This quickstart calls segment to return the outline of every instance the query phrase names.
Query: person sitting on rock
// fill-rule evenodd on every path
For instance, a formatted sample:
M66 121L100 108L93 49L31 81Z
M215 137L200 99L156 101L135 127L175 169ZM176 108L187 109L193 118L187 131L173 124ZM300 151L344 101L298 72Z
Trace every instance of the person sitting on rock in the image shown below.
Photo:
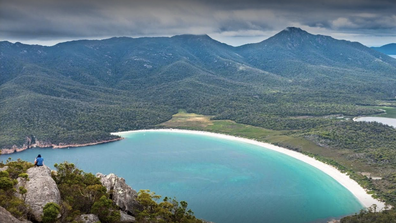
M44 164L44 159L42 158L40 154L39 153L35 160L34 165L37 166L43 166Z

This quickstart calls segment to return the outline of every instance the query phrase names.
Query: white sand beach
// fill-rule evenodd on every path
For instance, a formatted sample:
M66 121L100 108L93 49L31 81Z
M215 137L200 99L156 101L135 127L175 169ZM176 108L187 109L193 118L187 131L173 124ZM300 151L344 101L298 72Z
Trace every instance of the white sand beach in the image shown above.
M273 150L287 155L293 157L306 163L320 170L328 175L337 181L343 186L351 192L360 202L363 206L367 208L375 204L377 205L377 210L381 210L385 207L384 203L378 200L374 199L371 195L367 193L365 189L360 186L357 182L353 180L347 175L341 172L332 166L321 162L313 158L298 152L277 146L267 143L261 142L254 140L243 138L222 134L200 131L185 130L173 129L155 129L151 130L143 130L129 131L112 133L110 134L117 135L122 135L123 133L144 132L153 132L157 131L166 132L172 132L203 135L216 137L225 139L230 140L234 140L251 144L257 145L267 149Z

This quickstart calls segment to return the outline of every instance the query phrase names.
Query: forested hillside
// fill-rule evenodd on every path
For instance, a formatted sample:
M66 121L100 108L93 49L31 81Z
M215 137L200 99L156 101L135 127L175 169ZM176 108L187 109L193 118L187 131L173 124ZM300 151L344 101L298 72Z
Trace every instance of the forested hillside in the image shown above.
M0 42L0 148L9 148L13 145L22 146L28 139L53 144L84 143L112 139L110 132L135 129L150 128L169 119L180 109L212 116L216 119L230 119L239 122L272 129L309 129L334 122L320 117L338 114L354 116L378 113L382 111L363 105L375 105L382 101L392 100L396 95L396 60L358 43L337 40L327 36L313 35L297 28L288 28L260 43L234 47L215 41L208 36L184 35L167 38L114 38L102 40L84 40L61 43L51 47L5 42Z

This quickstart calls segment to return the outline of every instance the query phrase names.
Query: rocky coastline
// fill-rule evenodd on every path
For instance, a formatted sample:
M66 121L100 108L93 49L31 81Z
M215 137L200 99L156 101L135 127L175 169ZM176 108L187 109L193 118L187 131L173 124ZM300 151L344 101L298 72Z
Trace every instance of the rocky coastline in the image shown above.
M104 140L95 142L78 144L68 144L64 143L54 144L47 142L42 142L37 140L34 144L26 143L28 144L23 144L23 146L19 147L15 145L10 148L2 148L1 150L1 154L11 154L17 152L21 152L31 148L35 148L37 147L44 148L48 148L59 149L73 147L79 147L88 146L106 143L118 141L124 139L123 137L119 137L121 138L117 138L108 140Z

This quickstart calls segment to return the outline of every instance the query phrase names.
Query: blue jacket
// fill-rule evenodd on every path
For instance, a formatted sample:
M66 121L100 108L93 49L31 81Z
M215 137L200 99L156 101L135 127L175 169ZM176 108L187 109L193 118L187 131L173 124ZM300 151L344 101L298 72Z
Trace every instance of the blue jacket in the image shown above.
M36 158L37 164L37 166L42 166L43 164L44 159L42 157L38 157Z

